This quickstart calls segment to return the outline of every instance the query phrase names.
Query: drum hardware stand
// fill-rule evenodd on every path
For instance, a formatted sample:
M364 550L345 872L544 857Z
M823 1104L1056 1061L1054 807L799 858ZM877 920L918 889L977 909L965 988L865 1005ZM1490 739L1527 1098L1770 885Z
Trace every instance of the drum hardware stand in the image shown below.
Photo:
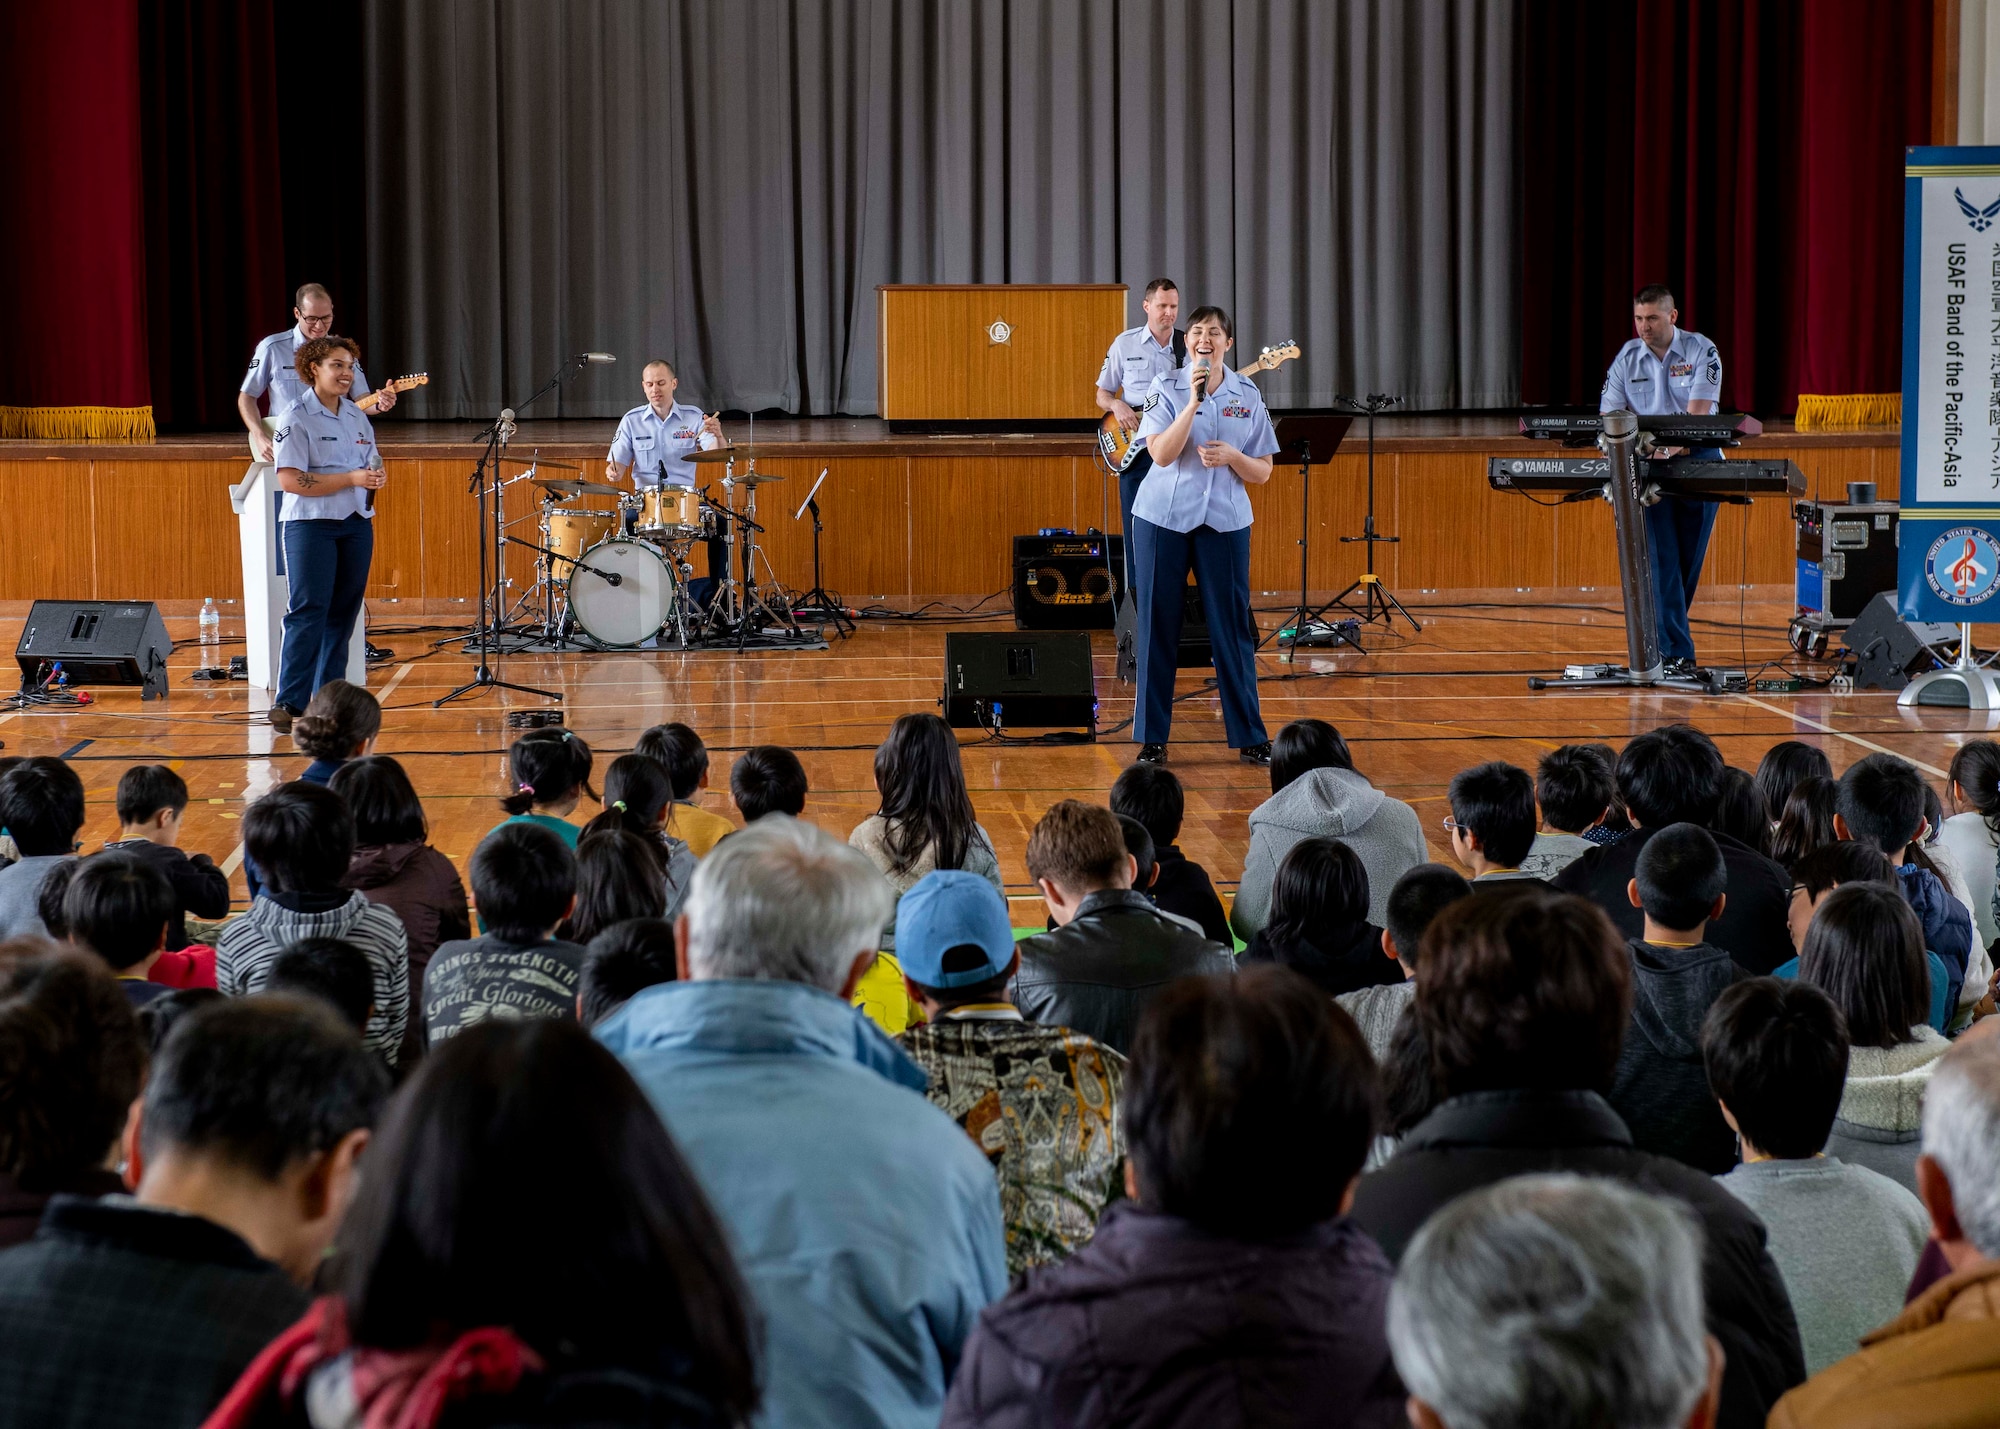
M744 617L743 604L736 576L736 561L726 545L722 572L710 572L715 584L710 597L710 603L702 623L700 638L706 643L714 633L725 633L730 625L740 625ZM714 502L704 491L701 500L728 523L733 538L740 535L739 518L733 506L734 464L732 459L725 466L722 482L724 497L722 503Z
M1374 567L1374 545L1379 543L1398 544L1400 537L1377 534L1375 516L1375 418L1379 412L1399 403L1402 399L1375 392L1359 400L1336 394L1336 402L1355 415L1366 415L1368 425L1366 506L1362 535L1338 537L1341 544L1364 543L1366 556L1364 574L1309 617L1317 620L1334 606L1353 612L1364 625L1381 621L1393 631L1395 615L1399 614L1411 625L1413 633L1421 633L1421 625L1382 582ZM1357 611L1347 602L1358 593L1362 598L1362 607Z
M497 487L500 461L515 430L516 408L505 408L484 433L485 446L476 464L468 489L477 494L480 532L480 586L478 623L474 632L479 657L473 678L432 703L435 709L462 697L492 689L505 689L560 703L562 694L499 679L488 660L498 639L499 595L505 537L497 522L500 492L494 491L495 520L489 525L487 497L487 467L492 466ZM521 408L525 408L559 386L566 377L600 355L580 354L568 360ZM495 584L489 589L489 561Z
M813 545L813 587L791 605L793 616L804 615L829 620L841 636L853 633L856 628L855 623L824 589L821 564L822 515L815 496L828 475L824 467L803 504L794 515L794 520L809 511L812 517Z
M744 580L742 602L742 619L739 625L737 646L739 653L746 648L754 612L762 617L756 621L760 631L769 623L789 630L795 638L801 634L788 602L782 599L782 589L767 558L764 563L768 582L760 586L756 573L756 561L760 551L756 537L767 529L755 520L757 505L757 483L749 484L749 494L745 511L738 516L743 534L741 541ZM781 598L775 607L764 597L766 588L778 591ZM754 459L749 472L754 476Z
M1290 662L1298 645L1336 645L1344 643L1362 650L1353 632L1355 621L1333 623L1322 619L1326 606L1314 612L1309 605L1310 482L1315 440L1319 445L1322 465L1337 451L1352 421L1348 416L1282 416L1277 423L1282 454L1297 454L1300 477L1301 532L1298 541L1300 553L1300 584L1298 601L1291 614L1259 642L1259 648L1275 640L1281 650L1280 661Z

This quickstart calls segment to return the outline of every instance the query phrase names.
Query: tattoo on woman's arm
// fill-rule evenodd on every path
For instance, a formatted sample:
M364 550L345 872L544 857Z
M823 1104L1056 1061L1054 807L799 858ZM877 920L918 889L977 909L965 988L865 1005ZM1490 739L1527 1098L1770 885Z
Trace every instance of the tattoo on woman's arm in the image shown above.
M318 485L318 478L308 471L301 469L295 483L301 488L310 489Z

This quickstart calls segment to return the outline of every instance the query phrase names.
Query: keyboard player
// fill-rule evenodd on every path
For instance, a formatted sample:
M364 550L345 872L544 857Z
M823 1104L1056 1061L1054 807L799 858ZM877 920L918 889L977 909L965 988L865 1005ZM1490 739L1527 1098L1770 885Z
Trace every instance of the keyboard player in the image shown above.
M1717 348L1707 337L1677 328L1678 313L1672 292L1657 283L1639 289L1633 303L1634 338L1621 349L1610 365L1602 392L1599 412L1627 409L1639 415L1702 414L1717 411L1722 367ZM1686 677L1695 674L1695 652L1688 617L1719 506L1716 502L1665 494L1644 512L1652 554L1660 649L1666 674ZM1705 460L1722 460L1720 447L1663 448L1655 456L1689 455Z

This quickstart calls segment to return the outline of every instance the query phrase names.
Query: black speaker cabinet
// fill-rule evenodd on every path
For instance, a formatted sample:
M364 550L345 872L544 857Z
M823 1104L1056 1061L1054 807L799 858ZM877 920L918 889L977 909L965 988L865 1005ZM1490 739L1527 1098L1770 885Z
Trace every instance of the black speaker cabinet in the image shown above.
M947 723L960 728L1062 727L1095 729L1096 701L1089 635L1079 632L966 632L947 634L943 706Z
M1012 605L1017 625L1023 629L1113 629L1113 605L1123 586L1123 537L1090 532L1079 535L1013 537Z
M167 688L167 661L171 646L162 618L153 602L62 601L36 600L31 607L15 656L25 685L47 678L59 662L70 686L140 686L144 700L165 696Z
M1870 599L1845 633L1845 643L1856 659L1855 678L1856 688L1879 688L1891 691L1903 689L1915 676L1936 667L1936 661L1927 646L1950 647L1947 653L1955 655L1959 634L1958 627L1949 623L1916 623L1904 621L1897 612L1895 591L1884 591Z
M1176 654L1176 669L1212 667L1212 645L1198 586L1190 582L1185 591L1181 632ZM1129 682L1136 678L1136 613L1133 601L1120 602L1116 625L1116 673L1119 680Z

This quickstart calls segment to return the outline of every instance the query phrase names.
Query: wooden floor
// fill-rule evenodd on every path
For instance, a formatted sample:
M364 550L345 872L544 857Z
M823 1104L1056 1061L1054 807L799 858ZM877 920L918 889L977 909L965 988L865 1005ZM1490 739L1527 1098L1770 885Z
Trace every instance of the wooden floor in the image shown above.
M1547 749L1576 739L1622 740L1665 721L1690 719L1717 739L1731 762L1750 769L1774 741L1798 737L1825 747L1837 769L1879 748L1905 755L1939 780L1957 744L1987 729L1986 717L1961 710L1902 711L1885 693L1770 695L1708 699L1671 694L1530 694L1524 678L1576 661L1622 658L1623 619L1601 603L1611 592L1570 593L1563 605L1446 592L1422 597L1420 634L1371 635L1366 655L1302 652L1295 666L1260 656L1264 716L1272 731L1296 716L1325 717L1343 730L1363 774L1419 811L1435 857L1449 857L1439 825L1450 775L1475 762L1502 758L1530 768ZM604 765L650 723L681 719L703 732L714 757L706 806L727 811L727 770L735 752L753 743L784 743L798 750L812 780L808 817L841 837L875 808L871 753L896 714L936 708L945 633L955 628L1011 629L1011 619L873 621L823 653L573 655L508 659L503 677L562 691L571 726L590 741ZM134 691L103 690L88 711L0 713L5 754L61 754L82 773L89 799L86 850L115 834L114 787L132 762L168 761L184 774L193 795L182 844L226 861L241 890L237 820L246 801L307 763L262 720L263 693L188 682L197 651L176 652L169 698L143 706ZM372 633L399 658L370 679L389 711L378 750L403 760L427 805L434 843L461 865L496 819L505 779L506 709L539 702L489 693L433 711L430 701L465 680L472 665L455 643L433 649L440 632L389 634L381 611ZM1043 808L1066 795L1099 800L1137 749L1122 731L1093 746L1010 746L965 735L964 764L978 815L995 839L1011 892L1032 893L1022 861L1026 837ZM1225 746L1214 692L1201 690L1179 704L1172 760L1189 793L1183 846L1226 890L1237 881L1247 843L1246 815L1269 793L1266 772L1242 765ZM1733 665L1782 657L1782 590L1757 587L1739 628L1736 593L1697 606L1696 638L1706 661ZM1112 677L1109 635L1096 636L1103 723L1117 725L1131 715L1131 689ZM195 636L193 619L170 619L177 640ZM21 621L0 619L0 637L13 645ZM1200 685L1183 671L1183 692Z

